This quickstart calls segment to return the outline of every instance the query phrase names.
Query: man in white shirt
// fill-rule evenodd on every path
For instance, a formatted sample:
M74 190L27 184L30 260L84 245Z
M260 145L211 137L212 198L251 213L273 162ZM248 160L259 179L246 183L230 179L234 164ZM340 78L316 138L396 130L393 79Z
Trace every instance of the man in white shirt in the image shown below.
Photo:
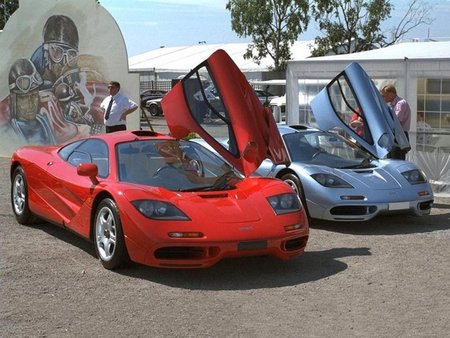
M120 89L120 83L116 81L111 81L108 86L108 88L110 95L105 98L101 103L100 107L105 110L105 119L106 133L109 133L122 130L126 130L126 116L132 113L138 108L137 104L125 96L119 93Z

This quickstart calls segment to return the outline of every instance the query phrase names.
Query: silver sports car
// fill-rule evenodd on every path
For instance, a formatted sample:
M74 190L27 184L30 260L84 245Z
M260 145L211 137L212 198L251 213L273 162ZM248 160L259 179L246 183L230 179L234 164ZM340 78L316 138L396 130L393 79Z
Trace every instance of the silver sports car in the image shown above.
M289 183L298 193L306 206L311 218L338 221L366 221L381 213L411 213L417 215L429 215L433 201L433 192L424 174L414 163L404 160L392 159L392 154L410 150L409 142L396 116L387 105L373 82L358 63L352 63L323 89L311 102L311 109L318 128L278 126L292 162L289 166L274 166L267 159L256 172L260 175L277 177ZM358 119L358 125L353 123Z
M268 159L257 170L257 175L277 177L288 183L297 191L311 218L336 221L366 221L381 213L397 212L411 213L419 216L429 214L433 201L433 194L430 186L421 170L412 162L390 159L379 159L355 143L336 133L300 126L292 127L279 125L279 129L291 159L291 164L287 167L283 165L274 166Z

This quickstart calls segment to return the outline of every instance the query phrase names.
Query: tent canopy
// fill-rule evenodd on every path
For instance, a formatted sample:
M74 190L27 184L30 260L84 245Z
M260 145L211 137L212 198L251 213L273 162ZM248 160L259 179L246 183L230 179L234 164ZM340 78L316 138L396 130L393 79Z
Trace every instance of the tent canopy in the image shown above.
M252 59L244 59L244 55L249 45L248 43L230 43L228 44L202 44L189 46L171 47L164 47L131 57L129 59L129 63L130 71L137 72L153 71L160 72L173 72L186 73L205 60L215 51L219 49L223 49L227 52L243 73L250 72L259 72L268 71L270 67L274 67L272 58L265 58L261 60L260 64L255 63ZM291 48L292 59L302 59L310 57L314 41L296 41Z

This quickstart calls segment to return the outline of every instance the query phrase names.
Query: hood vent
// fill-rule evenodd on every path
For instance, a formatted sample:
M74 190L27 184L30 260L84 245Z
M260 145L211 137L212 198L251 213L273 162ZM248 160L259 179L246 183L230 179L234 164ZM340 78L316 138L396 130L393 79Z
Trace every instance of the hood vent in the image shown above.
M228 197L228 193L215 193L213 194L203 194L199 195L200 197L205 199L216 198L226 198Z
M355 173L362 174L372 174L373 172L373 170L354 170Z

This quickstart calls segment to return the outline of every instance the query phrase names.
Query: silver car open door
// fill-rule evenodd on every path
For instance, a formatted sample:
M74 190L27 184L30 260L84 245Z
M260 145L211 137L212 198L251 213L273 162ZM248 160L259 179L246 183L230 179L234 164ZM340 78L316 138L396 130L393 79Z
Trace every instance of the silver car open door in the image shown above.
M348 67L331 81L311 102L312 112L319 127L326 131L334 130L352 138L376 157L384 158L394 149L410 150L410 145L397 117L386 103L372 80L358 63L351 63Z

